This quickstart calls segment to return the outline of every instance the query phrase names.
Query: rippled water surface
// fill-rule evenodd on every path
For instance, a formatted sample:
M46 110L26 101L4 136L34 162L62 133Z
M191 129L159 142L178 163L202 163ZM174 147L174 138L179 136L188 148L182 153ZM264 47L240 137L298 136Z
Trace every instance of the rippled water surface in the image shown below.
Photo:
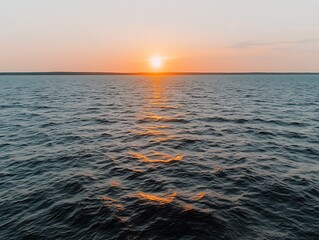
M0 76L0 239L7 239L319 239L319 75L275 75L217 76Z

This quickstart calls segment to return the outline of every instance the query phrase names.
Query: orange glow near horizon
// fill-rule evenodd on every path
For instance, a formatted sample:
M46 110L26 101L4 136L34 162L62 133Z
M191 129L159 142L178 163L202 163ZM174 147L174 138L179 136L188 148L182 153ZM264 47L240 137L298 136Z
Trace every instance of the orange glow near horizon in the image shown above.
M230 4L221 4L217 1L175 1L114 1L97 1L93 4L88 1L80 0L78 1L64 1L61 8L59 1L1 1L0 6L1 17L7 21L0 21L1 36L0 53L0 72L106 72L129 73L199 72L319 72L319 50L319 16L317 12L319 1L313 0L303 1L293 0L299 3L294 4L289 1L253 1L242 1L230 0ZM58 14L42 15L49 9L59 9ZM267 19L265 13L272 11L272 17ZM283 13L277 9L289 9ZM273 11L275 6L278 11ZM108 8L108 14L104 13Z

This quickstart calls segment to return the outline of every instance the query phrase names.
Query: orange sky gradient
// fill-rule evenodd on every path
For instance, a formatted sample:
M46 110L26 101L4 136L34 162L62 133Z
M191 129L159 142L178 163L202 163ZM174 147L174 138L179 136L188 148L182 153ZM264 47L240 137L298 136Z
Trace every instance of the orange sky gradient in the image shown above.
M212 1L204 0L199 4L196 0L148 1L144 0L130 1L104 1L98 0L90 2L81 0L75 2L58 0L40 1L33 0L27 1L5 0L0 3L0 26L1 32L0 53L0 72L47 71L140 72L162 71L167 72L319 72L319 16L316 12L319 8L319 1L315 0L302 1L296 0L271 0L263 3L248 0L238 1ZM161 56L165 60L161 69L155 69L150 66L149 59L154 56Z

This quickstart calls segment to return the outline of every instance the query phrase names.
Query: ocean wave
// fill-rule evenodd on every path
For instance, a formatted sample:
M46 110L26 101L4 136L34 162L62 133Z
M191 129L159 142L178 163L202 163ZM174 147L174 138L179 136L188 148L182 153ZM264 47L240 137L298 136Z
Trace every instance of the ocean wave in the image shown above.
M154 81L152 76L92 76L60 77L56 81L42 76L13 78L10 88L0 88L0 230L0 239L231 239L319 239L318 228L319 197L318 158L318 121L316 117L319 87L317 75L307 79L302 76L281 76L278 82L278 76L202 76L160 76ZM294 102L288 101L294 91ZM297 85L303 85L302 89L295 91Z

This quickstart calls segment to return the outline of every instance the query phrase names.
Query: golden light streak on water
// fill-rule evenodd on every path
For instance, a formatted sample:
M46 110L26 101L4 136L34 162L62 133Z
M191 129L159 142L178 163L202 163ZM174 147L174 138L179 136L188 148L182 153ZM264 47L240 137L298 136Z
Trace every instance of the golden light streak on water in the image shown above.
M142 200L147 201L155 202L161 204L168 204L172 202L177 195L177 193L175 192L171 194L167 197L160 197L152 194L141 192L137 192L136 197Z
M143 162L148 163L168 163L176 161L180 161L184 158L183 157L182 155L171 156L167 154L156 152L151 153L149 157L145 155L139 153L135 153L134 152L130 153L131 157L135 158Z

